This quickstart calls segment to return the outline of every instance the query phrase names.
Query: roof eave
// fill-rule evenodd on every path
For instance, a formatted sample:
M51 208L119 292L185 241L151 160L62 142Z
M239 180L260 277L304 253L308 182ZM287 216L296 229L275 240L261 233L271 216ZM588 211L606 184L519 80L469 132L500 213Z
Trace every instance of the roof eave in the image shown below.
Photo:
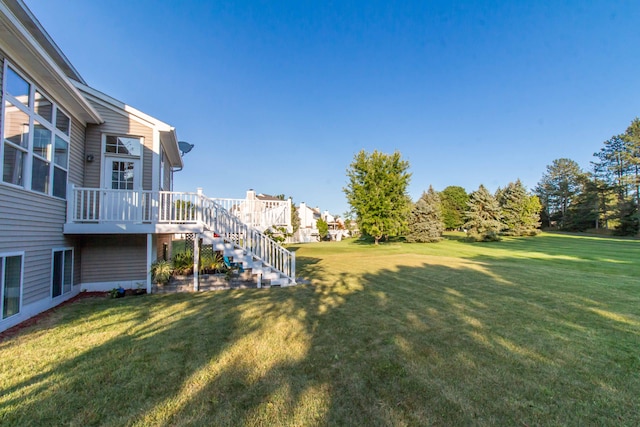
M102 123L103 119L100 115L89 103L75 86L72 79L67 76L26 28L23 22L18 19L4 3L0 1L0 45L7 55L10 62L14 63L22 68L28 73L63 107L72 115L85 123Z

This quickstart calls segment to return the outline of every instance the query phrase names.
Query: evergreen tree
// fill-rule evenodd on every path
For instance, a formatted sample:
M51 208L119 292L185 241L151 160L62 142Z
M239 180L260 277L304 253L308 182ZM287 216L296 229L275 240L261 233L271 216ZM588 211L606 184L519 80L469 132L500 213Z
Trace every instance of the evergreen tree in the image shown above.
M390 155L375 151L370 154L362 150L356 155L347 172L349 180L348 186L343 190L354 213L360 232L374 238L376 245L383 238L403 235L407 228L407 221L411 206L411 201L407 194L407 189L411 175L408 171L409 163L403 160L399 152Z
M629 176L627 180L633 191L634 200L632 204L637 208L640 204L640 119L636 117L631 123L625 132L623 139L625 141L626 149L625 151L626 159L625 159L629 166Z
M592 180L589 174L584 174L581 180L581 188L569 207L565 219L565 223L563 229L570 231L585 231L589 229L596 228L599 219L600 199L599 190L595 181Z
M503 234L514 236L529 236L538 234L540 223L540 212L541 206L537 196L530 196L519 179L514 183L510 183L503 189L499 189L496 193L496 198L501 208L502 220L504 227Z
M467 204L469 197L464 188L457 186L448 186L439 194L440 196L442 209L442 216L446 230L453 230L461 228L465 222L464 215L468 208Z
M416 243L437 242L442 240L442 234L444 230L444 224L442 220L440 202L440 198L437 192L430 186L427 192L424 192L421 197L414 206L409 217L409 232L406 237L406 241L412 243Z
M503 229L501 210L497 200L482 184L477 190L472 192L468 203L469 209L465 215L466 221L464 225L468 236L475 241L496 241L500 239L498 234Z
M548 217L552 220L557 220L558 224L560 228L564 227L565 218L568 208L572 201L579 193L581 186L581 178L583 173L579 166L575 161L565 158L553 160L551 165L547 166L547 170L535 190L541 201Z
M599 198L598 203L598 219L602 218L606 225L611 219L616 229L616 234L624 235L637 233L637 225L640 219L637 212L637 208L640 203L640 119L635 118L623 134L615 136L604 142L603 148L593 155L599 159L594 164L594 179L597 184ZM612 194L616 196L612 201Z

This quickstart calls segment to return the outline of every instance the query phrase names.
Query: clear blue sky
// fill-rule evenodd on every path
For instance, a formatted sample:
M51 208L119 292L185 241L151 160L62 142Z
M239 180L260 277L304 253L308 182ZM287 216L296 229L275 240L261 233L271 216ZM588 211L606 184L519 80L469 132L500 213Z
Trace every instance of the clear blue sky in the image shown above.
M249 187L261 193L286 195L340 215L348 208L342 189L346 184L346 170L359 150L391 152L398 150L410 162L412 177L409 193L415 199L432 184L437 191L449 185L460 185L470 192L482 184L493 190L519 178L529 189L534 187L549 164L556 158L569 157L586 169L604 140L624 131L633 118L640 115L640 1L400 1L282 1L48 0L25 0L29 7L90 85L176 127L179 138L195 144L194 150L184 157L185 169L175 175L175 190L192 191L201 186L209 196L242 198Z

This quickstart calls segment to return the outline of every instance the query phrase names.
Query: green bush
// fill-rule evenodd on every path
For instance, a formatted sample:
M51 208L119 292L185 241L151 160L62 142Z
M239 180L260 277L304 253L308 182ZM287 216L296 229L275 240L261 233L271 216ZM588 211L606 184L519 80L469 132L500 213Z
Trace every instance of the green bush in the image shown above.
M172 275L173 271L173 267L172 262L161 259L157 259L151 264L151 268L152 280L156 283L160 284L164 284L168 283Z
M190 253L184 252L175 254L172 260L174 272L180 275L188 275L192 274L193 270L193 255Z

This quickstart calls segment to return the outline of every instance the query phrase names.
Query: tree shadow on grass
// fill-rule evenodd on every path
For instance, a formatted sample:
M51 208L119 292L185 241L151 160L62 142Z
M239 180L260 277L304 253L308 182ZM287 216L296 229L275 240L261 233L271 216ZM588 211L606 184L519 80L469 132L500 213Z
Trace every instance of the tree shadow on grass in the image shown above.
M213 294L154 296L77 303L80 312L72 313L56 327L69 330L63 335L77 342L78 348L65 350L56 362L24 377L12 386L0 391L0 418L5 425L51 425L70 424L85 425L126 424L177 392L183 380L234 342L239 313L236 307L247 297L233 292ZM11 351L11 340L4 343L5 351ZM212 305L221 310L211 310ZM105 335L109 338L95 339Z
M1 393L10 397L0 400L1 419L9 425L77 424L204 425L375 425L562 424L635 425L639 420L633 403L640 390L640 380L633 377L632 356L640 328L629 315L627 329L615 327L622 322L589 310L594 305L581 297L579 288L554 289L552 282L530 287L525 268L515 275L518 266L487 257L450 266L433 260L414 265L373 266L369 272L355 275L348 264L333 272L319 258L299 257L299 269L313 280L313 284L283 289L236 291L212 294L152 296L143 299L90 305L92 314L104 320L122 311L129 327L97 346L88 345L45 372L39 372ZM81 315L66 320L71 331L80 328ZM107 332L95 327L91 334ZM106 323L117 329L118 321Z
M616 329L611 322L594 314L585 320L585 311L575 305L575 295L557 295L561 298L551 300L547 290L530 289L499 275L487 262L456 268L441 265L399 266L360 276L316 270L330 281L314 281L315 285L262 294L260 304L267 309L253 320L280 318L284 323L266 321L265 328L272 331L288 323L295 325L286 335L298 339L304 350L276 356L266 367L256 368L253 361L234 360L192 398L173 421L187 419L198 425L214 418L222 424L364 425L573 424L588 423L609 424L638 421L632 403L640 386L634 382L631 393L624 391L627 376L611 368L594 374L606 358L585 367L585 360L600 358L598 347L611 343L611 334L628 341L630 332ZM631 356L631 348L617 354Z

